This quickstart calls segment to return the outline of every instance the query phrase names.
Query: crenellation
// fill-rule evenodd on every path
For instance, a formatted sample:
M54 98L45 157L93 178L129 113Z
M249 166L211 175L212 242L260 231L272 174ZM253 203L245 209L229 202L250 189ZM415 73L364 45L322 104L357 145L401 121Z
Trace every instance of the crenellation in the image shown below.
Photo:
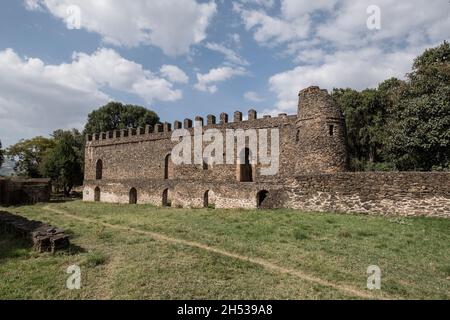
M194 126L196 126L200 125L200 127L203 127L204 125L204 119L200 116L196 116L195 118L195 122Z
M171 132L172 130L172 125L170 123L166 122L164 122L163 127L163 132Z
M156 125L155 123L154 129L154 133L158 133L163 132L163 125L161 123L157 123Z
M182 129L182 122L179 121L175 121L174 124L174 130L177 130Z
M242 117L242 112L238 111L234 112L234 122L242 122L243 116Z
M220 124L227 124L228 122L228 120L229 118L227 113L221 113L220 116Z
M188 129L193 127L192 126L193 123L191 119L186 118L184 121L184 129Z
M207 125L215 125L216 123L216 117L213 115L209 114L207 117Z

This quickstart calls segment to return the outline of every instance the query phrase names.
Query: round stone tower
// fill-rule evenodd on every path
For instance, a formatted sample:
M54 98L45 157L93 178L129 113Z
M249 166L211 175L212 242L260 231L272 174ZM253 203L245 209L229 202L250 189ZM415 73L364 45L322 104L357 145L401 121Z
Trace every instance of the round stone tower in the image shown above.
M296 166L296 172L301 174L310 173L330 173L346 171L348 168L348 161L346 137L345 123L343 114L339 107L334 103L330 94L325 90L320 89L319 87L313 86L299 92L299 98L296 141L298 148L298 156Z

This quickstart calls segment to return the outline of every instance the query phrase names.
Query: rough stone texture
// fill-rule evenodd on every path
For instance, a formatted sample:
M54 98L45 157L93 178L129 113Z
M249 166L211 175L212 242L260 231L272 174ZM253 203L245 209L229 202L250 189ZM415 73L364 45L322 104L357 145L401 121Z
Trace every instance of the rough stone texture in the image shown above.
M6 212L0 211L0 228L2 232L9 232L14 233L29 240L37 251L42 252L54 252L57 250L68 248L70 244L68 236L64 234L64 230L53 227L51 225L45 224L39 221L29 220L23 217Z
M378 172L374 173L366 172L353 173L348 172L344 173L307 175L297 177L291 187L286 190L288 195L286 206L292 208L313 211L331 211L389 215L416 216L433 216L450 218L450 173L424 172Z
M228 122L228 114L222 113L218 124L213 115L208 115L206 124L201 130L216 129L225 134L227 129L269 129L278 129L280 136L280 161L278 174L271 176L261 175L262 163L247 165L209 164L175 165L169 161L172 149L176 143L171 141L171 128L167 125L156 130L137 130L128 134L116 135L106 134L104 139L98 134L87 137L85 167L84 200L120 203L130 203L134 197L130 192L134 187L137 192L137 203L193 208L208 206L219 208L292 208L304 210L373 213L411 215L449 216L450 196L450 173L347 173L346 132L342 112L336 107L327 91L315 86L300 91L298 115L281 114L277 117L257 117L256 111L250 109L247 121L243 121L241 111L234 112L234 122ZM193 135L195 131L192 120L185 118L183 127ZM102 166L101 179L96 179L97 163L101 160ZM243 172L252 177L251 182L243 182ZM174 128L181 128L181 121L175 121ZM235 146L234 155L240 154ZM196 120L203 121L201 117L197 115Z
M0 204L8 205L29 204L34 204L40 202L49 202L51 194L51 184L49 179L8 179L0 178Z

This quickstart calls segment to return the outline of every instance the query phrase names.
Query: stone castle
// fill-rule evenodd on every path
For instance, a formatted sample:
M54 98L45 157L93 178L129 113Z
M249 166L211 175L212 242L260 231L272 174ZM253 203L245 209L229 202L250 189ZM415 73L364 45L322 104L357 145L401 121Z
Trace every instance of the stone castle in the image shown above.
M255 110L250 110L246 122L241 112L234 112L234 118L231 123L227 114L221 113L218 123L215 116L208 114L206 124L201 117L196 117L195 122L203 132L209 129L217 129L225 135L228 129L277 129L279 133L279 169L275 175L262 175L261 170L266 164L250 161L253 152L248 148L240 149L234 146L234 155L244 160L235 164L173 164L171 153L177 142L172 141L173 129L187 129L193 136L195 130L192 119L185 119L183 124L176 120L173 128L170 123L158 124L153 127L127 129L87 135L85 158L85 177L83 197L85 201L98 201L116 203L147 204L192 208L212 207L219 208L289 208L314 211L332 211L411 215L426 215L450 217L450 173L389 172L383 173L348 172L345 123L342 112L334 103L328 92L317 87L310 87L299 92L298 115L281 114L277 117L265 116L259 119Z

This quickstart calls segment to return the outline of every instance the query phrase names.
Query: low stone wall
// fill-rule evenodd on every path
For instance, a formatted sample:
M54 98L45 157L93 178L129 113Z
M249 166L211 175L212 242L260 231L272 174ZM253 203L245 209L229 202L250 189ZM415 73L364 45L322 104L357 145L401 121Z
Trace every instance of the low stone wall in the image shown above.
M57 250L68 248L70 244L68 236L64 234L64 231L47 224L37 221L29 220L23 217L6 212L0 211L0 227L1 233L6 232L13 233L30 241L30 242L37 251L42 252L54 252Z
M40 202L49 202L51 194L51 184L49 179L8 179L0 178L0 204L8 205L29 204L34 204Z
M450 173L420 172L372 172L324 174L300 176L296 178L291 188L287 190L288 195L286 207L310 211L342 212L389 215L450 217Z

